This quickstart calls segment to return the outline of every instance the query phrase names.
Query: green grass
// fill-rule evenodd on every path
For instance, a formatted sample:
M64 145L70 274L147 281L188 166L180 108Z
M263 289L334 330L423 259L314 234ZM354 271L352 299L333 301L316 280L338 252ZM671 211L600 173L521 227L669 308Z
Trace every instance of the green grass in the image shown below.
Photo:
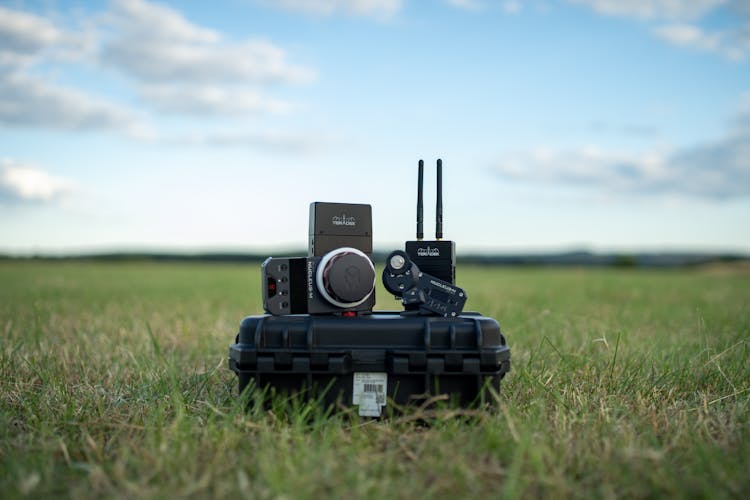
M0 277L0 496L139 497L374 497L634 497L747 497L750 492L750 273L745 269L669 271L459 268L459 282L470 294L469 308L499 319L512 350L512 373L505 379L496 409L462 414L446 408L424 416L417 411L381 423L346 414L324 415L315 406L278 404L270 411L245 411L236 394L236 379L226 366L227 350L242 316L260 312L258 267L233 265L39 263L1 262ZM380 288L379 306L396 308Z

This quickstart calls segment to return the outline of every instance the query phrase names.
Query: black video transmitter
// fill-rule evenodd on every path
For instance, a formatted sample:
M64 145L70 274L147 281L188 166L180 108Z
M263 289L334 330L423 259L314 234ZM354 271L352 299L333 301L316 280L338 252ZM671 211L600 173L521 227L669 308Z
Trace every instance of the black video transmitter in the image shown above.
M424 166L423 160L419 160L418 167L417 214L417 223L416 240L405 241L405 250L412 262L416 264L422 272L431 275L451 284L455 284L456 254L455 241L442 240L443 234L442 178L442 160L438 158L437 163L436 225L435 240L423 240L423 188Z

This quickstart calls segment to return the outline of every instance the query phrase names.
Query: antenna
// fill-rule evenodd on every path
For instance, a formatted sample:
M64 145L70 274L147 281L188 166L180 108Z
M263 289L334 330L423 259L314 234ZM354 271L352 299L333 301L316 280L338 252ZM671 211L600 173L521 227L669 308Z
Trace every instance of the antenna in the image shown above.
M411 261L418 266L421 272L442 280L451 284L455 284L455 242L442 239L443 235L442 167L442 159L437 159L437 175L436 218L435 239L423 240L423 200L424 162L419 160L418 194L417 209L417 240L405 241L405 251ZM413 305L407 306L407 310L414 309Z
M421 158L418 163L418 182L417 205L417 223L416 238L421 241L423 238L423 185L424 161Z
M442 195L442 160L438 158L437 163L437 186L436 219L436 239L438 240L442 239L443 235L443 218Z

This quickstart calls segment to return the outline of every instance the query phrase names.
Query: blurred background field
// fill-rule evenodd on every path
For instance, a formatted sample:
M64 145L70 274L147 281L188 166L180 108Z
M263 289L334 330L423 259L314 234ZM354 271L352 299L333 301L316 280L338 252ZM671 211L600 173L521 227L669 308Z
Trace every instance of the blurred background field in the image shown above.
M750 266L750 3L746 0L218 0L15 0L0 3L0 497L251 498L673 497L750 498ZM226 359L241 318L261 312L258 256L304 255L308 240L308 206L313 201L371 203L375 263L413 236L417 161L425 160L425 236L433 237L437 158L444 160L445 235L459 248L457 284L469 292L468 308L498 319L511 347L512 368L492 409L464 411L443 406L411 410L390 420L372 421L278 397L270 411L246 411ZM396 309L399 304L378 288L378 309Z
M512 349L512 367L494 409L465 413L442 407L425 416L416 409L390 421L368 421L349 414L326 415L314 406L285 407L282 399L272 411L244 411L225 360L241 317L261 312L258 264L125 263L0 261L0 489L2 496L145 497L184 496L254 497L438 497L522 496L743 497L750 493L750 394L750 270L741 264L664 270L586 268L461 266L457 281L470 293L468 308L498 319ZM380 288L377 307L390 310L399 306Z

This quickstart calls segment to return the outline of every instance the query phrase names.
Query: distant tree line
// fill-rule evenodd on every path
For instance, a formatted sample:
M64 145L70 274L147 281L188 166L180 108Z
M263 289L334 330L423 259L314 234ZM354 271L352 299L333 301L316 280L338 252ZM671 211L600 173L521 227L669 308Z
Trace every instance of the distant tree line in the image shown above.
M458 256L459 264L519 266L565 266L639 268L648 267L686 267L714 263L748 261L750 256L737 253L613 253L596 253L581 251L575 252L540 254L467 254ZM226 263L260 263L269 255L254 253L190 253L142 252L112 252L108 253L73 255L47 255L43 254L26 256L4 255L0 253L0 260L27 261L132 262L203 262ZM295 252L273 252L274 257L306 255L304 251ZM377 263L385 260L387 252L376 252L372 256Z

